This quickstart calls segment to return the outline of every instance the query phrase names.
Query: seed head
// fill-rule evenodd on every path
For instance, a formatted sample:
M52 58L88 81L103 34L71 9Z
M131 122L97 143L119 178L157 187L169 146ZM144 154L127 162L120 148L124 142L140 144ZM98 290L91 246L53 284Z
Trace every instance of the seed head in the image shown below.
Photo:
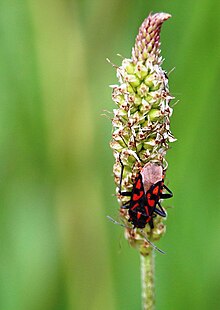
M121 66L117 68L117 76L119 83L111 86L113 90L112 94L112 98L115 103L117 108L113 109L113 115L112 124L113 128L112 139L110 143L115 158L115 162L113 170L117 189L117 197L121 206L129 201L129 197L120 196L119 187L122 167L121 162L123 163L124 167L123 177L121 181L122 191L131 191L136 176L147 163L156 163L165 170L168 165L165 159L166 152L169 147L169 143L175 141L170 129L170 118L172 114L172 109L169 104L173 98L169 91L167 74L161 67L162 59L160 55L160 35L161 27L164 21L172 16L165 13L156 13L147 17L144 21L139 29L132 52L132 59L123 59ZM138 229L133 230L130 224L131 229L126 229L126 237L134 247L138 247L141 252L145 253L149 247ZM158 240L165 231L165 227L160 216L157 216L154 220L154 229L151 229L147 223L145 230L151 240ZM125 224L129 226L128 219L128 213L126 209L121 209L120 214Z

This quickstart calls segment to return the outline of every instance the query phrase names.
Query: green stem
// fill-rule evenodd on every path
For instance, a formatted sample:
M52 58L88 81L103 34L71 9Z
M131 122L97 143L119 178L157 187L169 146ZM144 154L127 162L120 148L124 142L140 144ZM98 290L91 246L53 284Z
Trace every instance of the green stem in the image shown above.
M155 303L154 282L154 252L155 251L151 250L148 255L143 256L141 253L141 272L142 292L142 306L143 310L153 310L154 308Z

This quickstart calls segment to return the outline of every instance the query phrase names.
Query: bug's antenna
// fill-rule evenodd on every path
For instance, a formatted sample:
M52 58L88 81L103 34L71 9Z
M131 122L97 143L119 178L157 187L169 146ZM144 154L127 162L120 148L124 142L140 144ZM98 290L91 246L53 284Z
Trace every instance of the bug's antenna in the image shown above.
M145 239L154 249L163 254L166 254L164 251L159 248L147 238L146 234L141 228L140 231L143 235Z
M144 238L154 249L163 254L165 254L165 252L160 249L153 243L148 239L146 234L141 228L140 231L142 234ZM131 229L133 228L128 226L127 226L119 222L118 222L111 217L109 216L107 216L108 219L115 224L120 226L124 228Z

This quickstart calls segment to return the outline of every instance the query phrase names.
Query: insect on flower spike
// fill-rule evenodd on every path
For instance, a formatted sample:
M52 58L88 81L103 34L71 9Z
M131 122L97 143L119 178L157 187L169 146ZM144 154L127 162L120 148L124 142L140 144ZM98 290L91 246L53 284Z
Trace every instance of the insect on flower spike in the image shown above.
M120 56L123 62L118 67L114 65L118 81L117 85L111 86L112 90L112 98L116 105L113 111L112 127L113 126L112 138L110 145L113 150L115 161L113 170L115 179L117 199L123 211L119 213L123 219L122 223L129 227L128 221L132 224L133 229L137 228L139 234L137 240L130 238L128 233L126 237L132 246L140 251L141 255L150 255L152 247L147 248L145 242L145 236L139 231L142 229L146 237L155 243L165 233L166 227L162 220L166 217L166 213L161 204L160 200L173 197L170 192L165 194L164 180L168 164L165 159L166 153L169 148L169 143L175 141L170 130L170 118L172 114L172 109L169 102L174 98L170 94L168 82L168 75L162 67L163 59L160 54L160 37L161 27L165 21L172 16L166 13L155 13L148 16L143 22L139 29L132 52L131 57L126 57ZM119 174L122 169L124 173Z
M154 249L163 254L167 254L162 250L160 249L153 243L148 239L145 233L141 228L140 231L144 237L144 238ZM109 216L107 216L108 219L115 224L127 229L132 229L134 228L130 227L118 222L111 217Z

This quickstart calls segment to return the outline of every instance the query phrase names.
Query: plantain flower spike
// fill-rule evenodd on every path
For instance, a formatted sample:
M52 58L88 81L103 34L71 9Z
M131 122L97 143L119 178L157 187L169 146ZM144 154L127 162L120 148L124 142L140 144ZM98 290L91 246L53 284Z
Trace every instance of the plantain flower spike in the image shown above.
M119 190L121 179L121 190L127 192L131 192L133 187L134 181L143 166L148 162L159 163L165 171L168 165L165 159L166 152L169 147L169 143L175 141L175 139L170 130L170 117L172 114L172 108L168 105L173 98L170 94L168 84L168 78L166 73L161 66L163 58L160 55L160 34L162 23L172 16L165 13L156 13L147 17L144 21L139 29L132 52L131 59L124 58L121 65L117 70L118 85L111 85L113 90L112 94L112 98L117 107L113 111L113 117L112 122L113 128L112 139L110 143L115 159L115 163L113 169L115 181L117 188L117 196L120 206L124 205L129 202L130 198L120 195ZM165 225L161 216L156 216L153 220L154 228L151 228L147 223L143 230L139 229L134 229L129 220L128 210L121 208L120 215L126 228L125 235L131 245L138 249L143 255L147 255L152 248L144 237L143 232L152 241L159 240L165 231ZM122 179L121 178L122 163L124 167Z

